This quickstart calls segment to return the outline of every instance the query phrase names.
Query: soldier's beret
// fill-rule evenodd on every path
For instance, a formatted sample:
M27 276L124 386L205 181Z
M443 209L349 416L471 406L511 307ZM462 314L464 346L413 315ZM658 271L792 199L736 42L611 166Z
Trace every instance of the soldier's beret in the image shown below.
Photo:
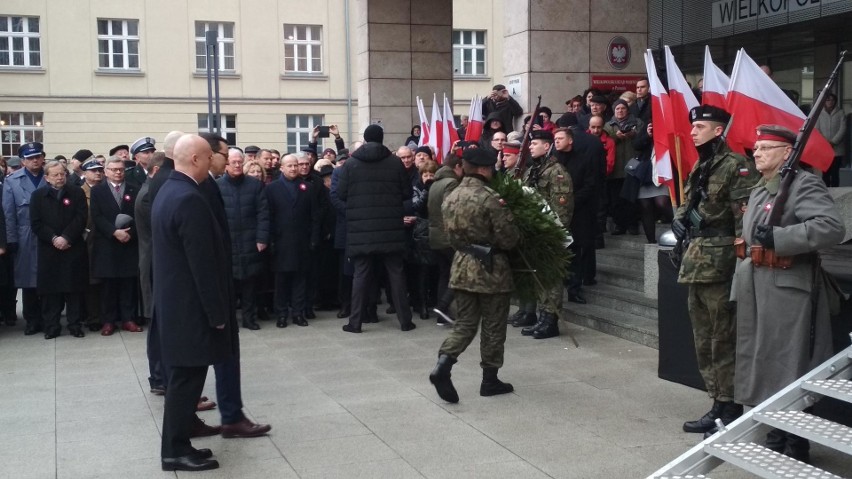
M257 154L260 150L261 149L257 146L253 145L248 145L250 146L245 147L244 152L247 154Z
M18 154L19 158L24 159L42 155L44 154L43 144L39 142L31 142L22 145L19 147Z
M96 170L99 169L103 171L104 167L101 163L94 159L85 162L80 168L84 171Z
M731 116L728 112L721 108L709 105L701 105L690 110L689 118L690 122L701 121L712 121L727 124L730 120Z
M144 137L137 140L132 144L130 149L130 153L134 155L138 153L143 152L155 151L155 146L156 142L153 138L149 137Z
M786 142L794 145L797 135L794 131L779 125L772 125L764 124L757 127L757 140L764 140Z
M549 131L543 130L535 130L530 133L530 138L533 140L540 140L552 143L554 142L554 138L553 134Z
M495 155L490 154L483 149L475 148L468 148L463 151L463 160L473 165L486 167L495 165L497 160Z
M123 145L118 145L109 150L109 156L114 156L118 151L123 150L127 150L129 151L130 149L128 145L122 144Z

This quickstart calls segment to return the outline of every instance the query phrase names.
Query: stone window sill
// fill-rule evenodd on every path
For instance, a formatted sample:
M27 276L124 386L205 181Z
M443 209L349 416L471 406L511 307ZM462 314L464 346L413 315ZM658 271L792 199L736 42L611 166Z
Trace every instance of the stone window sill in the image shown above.
M280 75L282 80L298 80L321 81L326 81L330 78L326 75L322 74L298 73L284 73Z
M234 72L224 72L220 71L217 76L221 79L240 79L242 74ZM206 71L196 71L192 73L194 78L202 78L206 79L207 75Z
M26 67L4 66L0 66L0 73L11 73L34 74L45 74L47 70L42 67Z
M127 70L123 69L96 69L94 74L101 76L113 76L136 77L144 77L145 73L138 69L131 69Z

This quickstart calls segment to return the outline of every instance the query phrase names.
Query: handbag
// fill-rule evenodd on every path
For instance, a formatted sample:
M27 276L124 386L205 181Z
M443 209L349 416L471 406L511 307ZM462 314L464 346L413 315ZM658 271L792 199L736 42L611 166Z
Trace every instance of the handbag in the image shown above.
M625 174L638 178L638 169L641 163L638 156L630 159L627 163L625 167Z

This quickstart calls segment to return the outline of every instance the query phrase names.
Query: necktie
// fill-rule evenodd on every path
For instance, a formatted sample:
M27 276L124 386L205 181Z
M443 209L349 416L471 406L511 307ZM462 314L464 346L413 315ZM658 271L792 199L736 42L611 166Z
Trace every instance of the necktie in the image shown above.
M121 206L121 197L120 193L121 189L121 185L115 185L114 188L114 197L118 205Z

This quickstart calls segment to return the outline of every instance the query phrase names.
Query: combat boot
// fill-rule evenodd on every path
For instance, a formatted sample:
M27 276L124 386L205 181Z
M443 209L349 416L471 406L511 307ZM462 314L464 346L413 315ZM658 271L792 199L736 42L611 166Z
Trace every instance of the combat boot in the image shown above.
M732 402L722 402L722 409L719 418L725 426L739 418L743 413L743 406ZM704 433L704 438L706 439L718 432L718 427L716 426L714 420L714 427Z
M444 400L450 403L456 403L460 400L458 394L451 380L451 369L457 360L445 354L441 354L435 367L429 376L430 382L434 385L439 396Z
M519 311L513 317L511 323L513 327L522 327L533 326L537 322L537 318L535 312L523 312Z
M489 367L487 368L483 368L483 377L480 389L480 396L491 396L510 393L514 391L513 387L510 383L506 383L499 380L497 376L498 368Z
M524 327L521 332L523 336L532 336L534 333L536 331L543 326L544 322L544 317L547 313L542 312L538 316L537 321L532 326ZM530 313L533 314L535 313Z
M533 332L533 338L538 339L545 339L559 336L559 319L557 315L553 313L542 313L543 323L541 327Z
M697 420L693 421L688 421L683 424L683 429L685 432L700 433L704 433L716 427L715 423L715 419L720 417L724 408L726 403L714 400L713 406L707 413Z

